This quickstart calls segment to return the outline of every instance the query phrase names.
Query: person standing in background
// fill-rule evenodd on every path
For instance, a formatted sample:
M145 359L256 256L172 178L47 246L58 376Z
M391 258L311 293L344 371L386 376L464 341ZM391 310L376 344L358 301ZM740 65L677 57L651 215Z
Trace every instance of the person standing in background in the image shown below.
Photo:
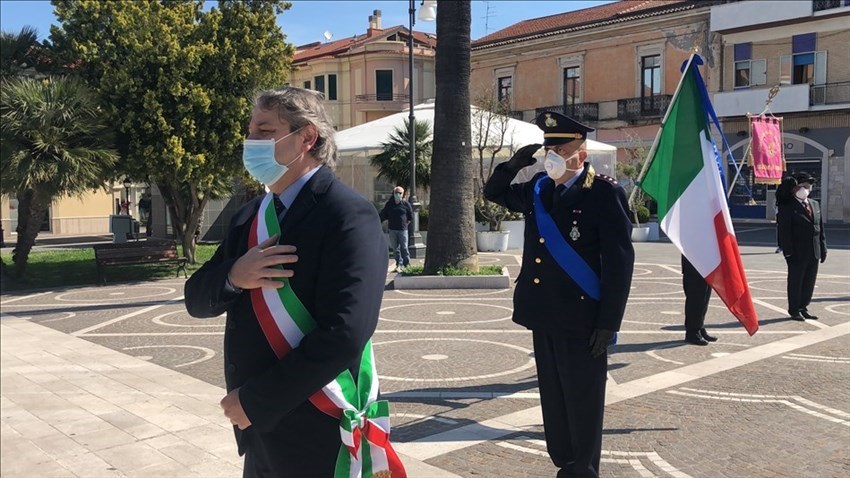
M389 199L380 213L380 220L388 222L390 248L394 251L395 263L395 271L398 272L410 265L410 258L408 246L408 227L413 219L413 211L412 207L408 201L404 199L404 189L400 186L396 186L393 191L393 197Z
M683 279L683 287L686 298L685 303L685 327L686 331L685 340L689 344L704 346L719 340L714 336L709 335L704 327L704 323L711 295L711 288L705 279L687 259L682 255L681 260Z
M826 261L827 250L819 202L808 198L815 180L809 173L801 172L784 179L780 187L791 192L791 198L781 202L779 206L778 224L780 245L788 267L787 285L788 305L788 312L791 319L801 321L806 319L817 320L817 316L810 314L807 308L811 301L816 280L819 264Z

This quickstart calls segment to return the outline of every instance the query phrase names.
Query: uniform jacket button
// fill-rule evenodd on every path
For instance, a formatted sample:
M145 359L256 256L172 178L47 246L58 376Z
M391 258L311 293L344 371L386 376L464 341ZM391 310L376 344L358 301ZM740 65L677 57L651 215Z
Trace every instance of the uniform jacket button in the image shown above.
M227 372L232 373L234 373L236 370L236 365L232 363L231 363L227 365Z
M585 300L585 296L581 295L580 298L581 300Z
M538 278L534 278L533 281L535 284L539 284L540 283L540 279Z
M539 243L541 243L541 244L545 242L545 239L541 237L539 239Z
M539 258L535 258L535 263L539 264L543 261Z

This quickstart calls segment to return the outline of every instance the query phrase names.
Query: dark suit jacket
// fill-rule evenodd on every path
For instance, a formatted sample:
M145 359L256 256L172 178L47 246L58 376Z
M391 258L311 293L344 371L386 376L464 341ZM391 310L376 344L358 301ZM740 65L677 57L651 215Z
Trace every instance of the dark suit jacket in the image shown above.
M628 208L624 191L613 179L597 175L588 189L583 186L585 176L580 178L553 204L555 184L550 178L543 181L541 196L545 207L550 213L563 236L601 279L601 298L598 302L590 298L556 263L541 240L534 213L533 196L534 183L545 173L539 174L527 183L510 184L516 175L501 164L495 170L484 189L484 197L513 211L525 213L525 231L522 269L516 283L513 321L534 330L588 335L593 328L619 330L630 289L634 260L634 252L630 236L632 227L627 214ZM572 240L570 236L574 225L580 235L577 240Z
M317 328L303 339L300 345L281 360L277 359L261 330L247 292L233 296L224 291L226 277L234 262L246 252L250 227L262 198L257 198L244 206L234 217L229 234L211 259L192 275L185 287L185 300L188 311L194 317L214 317L227 312L227 323L224 341L225 377L228 391L240 387L240 401L252 425L243 432L235 429L241 455L247 447L261 447L261 454L270 455L277 477L292 472L331 476L340 445L339 422L316 409L307 399L348 367L355 378L361 352L376 328L386 276L387 247L376 210L368 201L339 181L328 167L323 166L304 186L282 220L281 244L297 246L298 262L287 267L295 271L290 285L317 323Z
M808 199L814 213L810 216L804 205L794 198L780 204L777 220L779 244L785 256L794 261L808 261L819 260L825 256L827 251L820 206L816 200Z

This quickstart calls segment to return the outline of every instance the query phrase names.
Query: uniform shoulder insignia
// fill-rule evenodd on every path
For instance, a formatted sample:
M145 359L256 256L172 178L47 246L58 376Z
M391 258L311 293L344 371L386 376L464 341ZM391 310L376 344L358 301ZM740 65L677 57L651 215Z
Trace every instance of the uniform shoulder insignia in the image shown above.
M613 185L618 185L618 183L616 179L612 177L602 174L597 174L596 177L609 183Z

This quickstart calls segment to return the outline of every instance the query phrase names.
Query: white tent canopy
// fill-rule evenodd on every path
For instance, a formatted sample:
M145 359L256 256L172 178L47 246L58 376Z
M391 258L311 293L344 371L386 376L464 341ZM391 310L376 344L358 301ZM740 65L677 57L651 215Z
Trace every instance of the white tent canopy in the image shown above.
M338 176L370 200L379 201L388 193L376 191L372 180L377 172L368 163L368 157L379 153L382 148L381 144L388 141L396 129L403 129L409 116L409 109L361 125L337 132L335 137L340 158L337 169ZM497 162L507 160L512 152L525 145L543 142L543 132L534 124L509 118L502 147L497 156ZM615 177L617 148L613 146L588 139L586 145L589 161L599 173ZM434 117L434 103L424 103L414 107L415 120L420 121L427 121L433 129ZM542 161L538 160L536 164L521 171L516 180L527 181L538 171L543 171ZM477 119L482 115L476 115L477 108L471 105L471 114L473 141L472 148L476 146ZM501 136L498 126L491 125L489 138L495 140L489 146L496 147ZM542 158L542 148L535 156Z
M409 111L405 110L364 124L341 131L336 134L336 140L339 153L344 157L347 153L376 151L381 149L381 143L388 141L392 133L397 129L403 129L405 122L409 117ZM543 143L543 133L536 125L511 118L507 120L508 124L504 142L507 148L511 146L516 149L527 144ZM434 117L434 103L424 103L414 107L414 114L417 121L428 121L433 129ZM616 153L616 147L588 139L587 144L588 153L599 152L605 152ZM477 107L472 106L472 130L476 131L475 120ZM494 132L489 136L497 139L499 135Z

